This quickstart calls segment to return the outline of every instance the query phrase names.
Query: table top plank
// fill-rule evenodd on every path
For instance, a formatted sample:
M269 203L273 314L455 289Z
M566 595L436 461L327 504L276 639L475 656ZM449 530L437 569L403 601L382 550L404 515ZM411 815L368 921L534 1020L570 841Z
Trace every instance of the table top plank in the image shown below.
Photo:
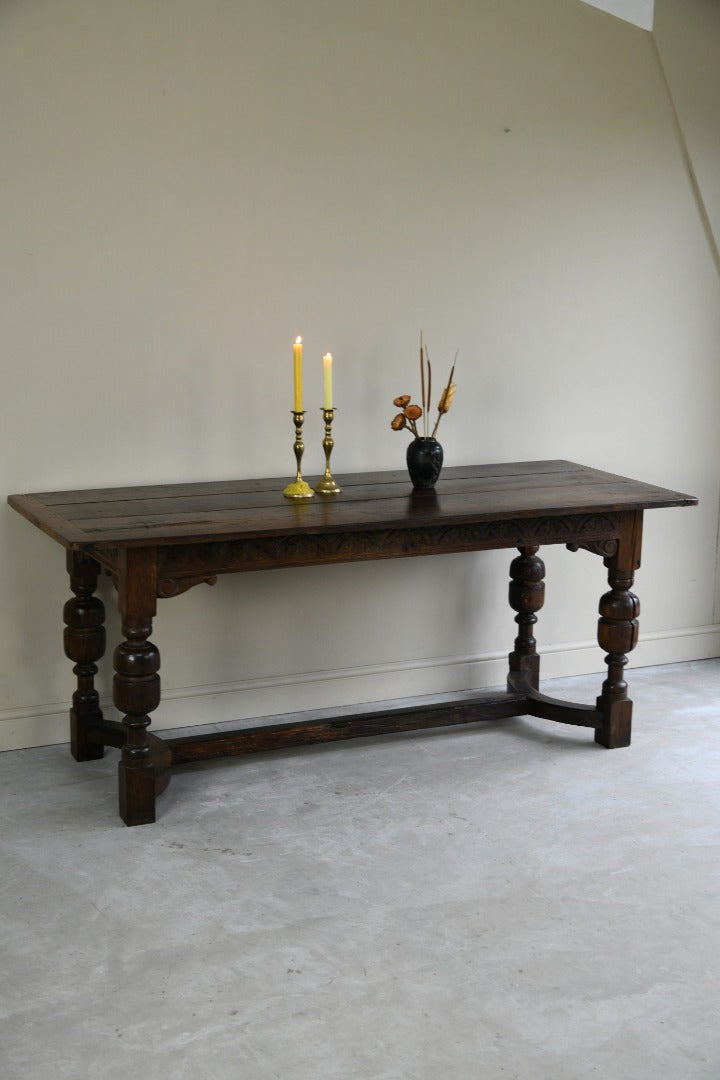
M171 499L130 499L60 504L51 508L57 517L64 515L80 528L92 532L98 529L134 527L160 520L167 524L198 521L210 524L232 515L266 514L283 526L287 518L287 503L279 501L277 490L247 493L232 492L226 495L179 495ZM502 499L516 501L520 495L525 495L527 486L521 479L503 486L502 492L493 483L447 478L436 496L441 499L444 513L451 512L455 502L460 511L466 510L469 499L476 503L481 499L497 507ZM397 513L401 506L406 509L409 485L405 483L391 486L344 487L342 500L333 498L340 508L338 516L344 516L350 508L359 509L361 504L372 503L375 509ZM556 496L562 492L564 498L575 499L579 493L578 486L563 480L553 484L552 489ZM423 504L416 495L413 505L414 510L432 509L429 499ZM611 485L598 486L594 490L595 497L615 491ZM533 493L536 500L543 498L539 483Z
M274 477L164 484L54 491L36 494L36 497L51 506L71 501L75 503L100 500L115 502L119 499L140 497L150 499L175 498L182 494L206 496L216 494L223 496L233 492L242 493L267 491L275 496L292 477L288 476L283 478ZM563 475L574 469L581 474L596 473L600 475L599 471L558 459L535 462L518 462L456 466L443 472L443 481L448 471L457 477L497 478L516 476L527 476L528 472L538 475ZM357 472L343 476L346 488L400 483L407 489L409 482L407 469Z
M234 538L384 529L406 529L546 515L614 512L696 504L695 497L567 461L555 460L446 467L434 491L413 493L406 470L360 473L337 478L343 489L342 495L314 498L305 502L291 502L281 496L285 480L274 478L63 491L9 496L10 505L56 540L68 547L166 545Z

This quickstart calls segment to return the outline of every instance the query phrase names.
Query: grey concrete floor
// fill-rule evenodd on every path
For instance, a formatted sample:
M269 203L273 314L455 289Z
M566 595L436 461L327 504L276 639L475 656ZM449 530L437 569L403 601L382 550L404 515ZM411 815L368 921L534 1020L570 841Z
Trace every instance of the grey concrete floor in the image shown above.
M635 709L633 747L608 752L594 745L591 732L525 719L207 763L178 770L160 803L157 824L128 830L116 818L116 751L99 762L76 764L63 746L0 754L2 803L2 957L0 1077L4 1080L167 1078L174 1080L477 1080L617 1078L624 1080L720 1079L720 660L630 671ZM601 680L596 676L545 683L552 693L591 703Z

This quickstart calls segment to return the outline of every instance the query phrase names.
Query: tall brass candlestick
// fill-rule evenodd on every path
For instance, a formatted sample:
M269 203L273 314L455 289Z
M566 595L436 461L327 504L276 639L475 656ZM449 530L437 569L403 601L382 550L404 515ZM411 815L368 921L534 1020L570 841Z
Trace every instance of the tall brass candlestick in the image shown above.
M304 450L304 445L302 439L302 429L305 415L304 410L298 411L293 410L292 414L294 419L295 433L294 451L297 467L296 479L284 488L283 495L287 498L293 500L307 499L313 497L313 491L307 482L302 479L301 472L301 462Z
M330 457L334 444L332 437L332 426L335 408L323 408L322 410L325 427L325 435L322 443L325 454L326 466L324 475L315 487L315 492L324 495L328 495L340 493L342 489L337 484L330 471Z

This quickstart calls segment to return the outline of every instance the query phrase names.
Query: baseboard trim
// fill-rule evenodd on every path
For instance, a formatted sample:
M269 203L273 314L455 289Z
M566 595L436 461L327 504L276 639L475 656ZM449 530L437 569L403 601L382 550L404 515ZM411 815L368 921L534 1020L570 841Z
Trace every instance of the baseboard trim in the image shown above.
M164 689L162 704L153 717L154 731L237 721L305 710L338 707L405 696L424 695L503 685L507 670L507 651L482 654L434 658L312 672L213 685ZM720 624L644 633L630 660L629 668L647 667L720 657ZM69 701L0 711L0 752L68 742ZM552 645L541 650L541 671L543 680L605 672L603 656L594 640ZM110 700L101 703L107 716L117 716Z

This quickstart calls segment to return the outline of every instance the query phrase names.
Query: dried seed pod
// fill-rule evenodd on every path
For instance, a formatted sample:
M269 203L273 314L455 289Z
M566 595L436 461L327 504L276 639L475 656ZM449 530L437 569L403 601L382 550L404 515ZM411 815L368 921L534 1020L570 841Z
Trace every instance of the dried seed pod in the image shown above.
M403 395L395 398L393 401L394 405L399 408L404 408L410 403L411 399L411 395Z
M423 415L422 409L419 405L409 404L404 410L404 415L408 420L415 421Z
M391 422L391 428L396 431L402 430L406 425L406 420L404 415L401 413L396 415Z

